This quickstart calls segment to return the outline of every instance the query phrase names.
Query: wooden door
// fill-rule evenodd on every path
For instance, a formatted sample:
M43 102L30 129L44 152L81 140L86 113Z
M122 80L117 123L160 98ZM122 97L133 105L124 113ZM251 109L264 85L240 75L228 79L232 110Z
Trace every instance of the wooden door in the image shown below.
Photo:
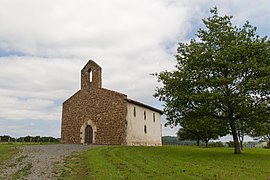
M91 126L89 125L87 125L85 129L85 143L90 144L92 144L93 140L93 131Z

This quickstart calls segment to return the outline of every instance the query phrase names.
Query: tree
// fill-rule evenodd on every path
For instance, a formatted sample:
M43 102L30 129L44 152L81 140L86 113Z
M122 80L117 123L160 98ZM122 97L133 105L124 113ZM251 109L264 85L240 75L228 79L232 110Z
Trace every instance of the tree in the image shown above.
M225 136L227 134L227 130L224 125L220 124L220 122L213 118L209 117L204 117L204 119L199 119L195 117L189 120L185 121L180 125L182 126L179 130L177 134L180 140L194 140L197 142L197 146L199 146L200 141L204 142L206 147L208 147L208 143L211 139L213 140L217 139L221 136Z
M3 135L5 136L0 136L0 142L15 142L15 138L12 137L8 135Z
M265 121L257 123L253 130L250 134L252 137L260 137L264 139L267 139L268 143L267 144L268 148L270 148L270 119L266 119Z
M203 139L197 134L197 132L187 128L183 127L181 128L180 128L178 132L177 133L177 134L179 138L179 140L187 140L196 141L198 147L200 145L200 141Z
M242 151L243 149L243 145L244 137L247 135L249 135L251 130L250 131L251 127L249 123L248 125L247 121L250 119L246 120L238 119L236 122L236 127L237 131L240 144L240 147Z
M196 113L198 118L201 117L210 116L229 126L234 142L234 154L241 154L236 122L240 120L258 121L256 118L252 119L249 117L259 117L255 115L263 102L269 102L270 80L270 40L266 37L260 38L256 31L256 27L251 26L248 21L241 27L234 26L231 22L232 16L219 16L216 7L210 10L211 16L203 20L205 27L204 29L199 29L196 35L198 40L193 39L188 43L179 43L176 57L177 63L175 71L164 71L156 74L158 81L163 83L163 86L156 89L154 96L164 102L164 110L167 120L167 125L178 125L191 119L185 117L191 112Z

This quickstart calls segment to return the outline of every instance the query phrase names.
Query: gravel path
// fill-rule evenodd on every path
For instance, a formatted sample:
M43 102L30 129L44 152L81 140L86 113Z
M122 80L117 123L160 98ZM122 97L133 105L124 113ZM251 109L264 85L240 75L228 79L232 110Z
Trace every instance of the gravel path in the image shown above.
M1 167L0 172L0 179L27 179L31 180L44 179L57 179L57 178L61 172L57 172L55 169L56 165L59 168L62 164L63 166L64 158L70 155L74 152L79 152L84 151L90 148L96 147L97 146L89 145L63 144L56 144L54 145L39 145L21 146L17 147L22 151L20 153L6 163L5 167Z

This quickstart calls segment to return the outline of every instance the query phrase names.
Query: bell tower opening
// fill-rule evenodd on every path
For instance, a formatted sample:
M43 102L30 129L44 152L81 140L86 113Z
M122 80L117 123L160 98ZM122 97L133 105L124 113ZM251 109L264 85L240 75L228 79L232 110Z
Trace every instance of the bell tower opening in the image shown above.
M102 86L102 71L101 67L94 62L95 61L89 60L88 62L81 71L81 89L85 89L96 88L101 88Z
M91 69L87 70L89 71L89 81L91 84L92 80L92 70Z

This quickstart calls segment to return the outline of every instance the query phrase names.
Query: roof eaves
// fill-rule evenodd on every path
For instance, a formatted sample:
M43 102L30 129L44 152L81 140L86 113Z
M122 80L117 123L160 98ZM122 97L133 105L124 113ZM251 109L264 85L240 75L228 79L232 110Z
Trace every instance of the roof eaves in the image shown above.
M164 112L161 110L153 107L140 102L127 98L127 101L134 104L147 108L160 113L162 115Z

